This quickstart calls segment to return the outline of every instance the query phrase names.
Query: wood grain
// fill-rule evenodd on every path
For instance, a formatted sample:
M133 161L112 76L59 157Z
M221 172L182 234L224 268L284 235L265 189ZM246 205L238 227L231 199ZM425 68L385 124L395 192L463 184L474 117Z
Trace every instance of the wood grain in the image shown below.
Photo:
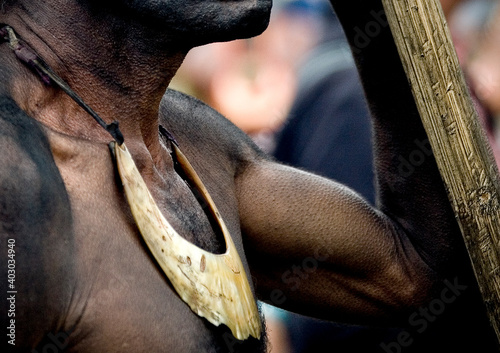
M481 126L462 73L445 18L438 0L382 0L383 4L425 128L428 136L452 205L461 229L486 306L488 315L500 344L500 200L500 186L498 170L488 143Z

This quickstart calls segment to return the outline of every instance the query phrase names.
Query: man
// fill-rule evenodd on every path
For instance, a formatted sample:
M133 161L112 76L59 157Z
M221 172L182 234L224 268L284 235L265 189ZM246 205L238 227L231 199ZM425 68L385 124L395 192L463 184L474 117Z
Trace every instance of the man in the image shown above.
M181 236L211 252L223 252L226 244L212 229L210 221L180 175L175 171L166 132L159 133L160 124L171 133L204 182L229 229L258 298L297 312L322 318L379 325L404 323L412 311L430 297L437 283L448 276L463 252L460 237L396 52L378 1L332 1L353 46L374 118L376 161L380 208L375 209L341 185L273 162L255 148L245 135L212 110L197 101L165 89L190 48L206 43L256 35L267 26L271 0L212 1L198 0L129 1L61 0L16 0L3 2L0 23L7 25L107 122L118 120L126 142L141 173L164 215ZM2 307L2 329L8 328L1 343L19 351L132 352L193 352L262 351L265 339L236 341L224 326L217 328L193 313L173 289L142 242L116 175L108 147L109 135L61 90L43 83L36 72L17 59L9 43L0 44L0 146L0 226L2 245L2 278L8 278L7 264L15 264L15 282L1 281L3 293L15 288L11 301ZM424 160L408 169L400 166L415 150L424 151ZM377 36L366 25L379 23ZM358 34L363 32L370 41L359 42Z

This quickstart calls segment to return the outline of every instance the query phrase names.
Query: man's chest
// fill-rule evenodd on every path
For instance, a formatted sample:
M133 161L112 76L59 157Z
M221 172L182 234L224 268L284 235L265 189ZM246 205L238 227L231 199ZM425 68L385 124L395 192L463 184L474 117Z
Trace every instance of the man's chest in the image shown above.
M75 310L71 315L81 318L70 340L76 344L75 351L122 351L127 348L136 351L173 351L177 352L208 351L237 351L236 344L242 348L247 345L236 341L226 328L217 328L195 315L179 297L149 252L138 231L125 198L111 158L107 153L97 153L92 157L93 163L81 161L76 154L70 162L58 163L70 200L75 240L75 266L79 280L77 284ZM160 175L161 182L159 187L152 185L152 192L163 214L180 234L191 241L211 251L221 249L221 239L217 239L209 220L200 204L184 181L173 172ZM238 240L241 238L234 221L238 218L237 211L223 204L221 208ZM224 176L220 178L230 202L234 191L229 188L229 175L226 182ZM216 199L221 200L221 183L213 189ZM213 183L209 178L205 177L209 186Z
M245 343L236 340L226 326L216 327L193 312L186 303L182 301L163 272L150 254L142 240L132 233L123 233L111 241L97 241L78 239L75 256L77 276L80 280L76 286L75 305L79 310L71 313L70 322L78 322L75 331L70 337L70 346L76 352L122 352L126 350L141 352L233 352L245 351L258 352L258 350L244 350L248 346L254 347L258 345L256 339L252 339Z

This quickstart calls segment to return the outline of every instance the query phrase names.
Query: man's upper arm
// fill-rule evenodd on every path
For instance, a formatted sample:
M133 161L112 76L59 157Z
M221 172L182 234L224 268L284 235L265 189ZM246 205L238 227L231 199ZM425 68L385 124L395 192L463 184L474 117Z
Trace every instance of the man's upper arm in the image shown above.
M10 98L0 97L0 242L0 275L4 280L0 281L0 290L4 293L11 292L12 299L9 305L1 305L0 314L3 319L1 331L6 332L3 337L12 332L6 329L14 323L16 349L33 348L45 339L48 333L58 331L57 322L62 323L58 315L66 310L69 300L67 288L72 279L71 256L72 245L71 218L69 203L63 182L51 154L50 147L39 125L20 110Z
M237 186L241 224L246 252L253 276L257 281L257 289L260 299L281 307L308 315L349 322L380 323L386 320L389 324L403 319L410 309L412 300L425 300L430 284L428 268L412 246L404 231L352 191L333 181L263 159L255 159L237 179Z

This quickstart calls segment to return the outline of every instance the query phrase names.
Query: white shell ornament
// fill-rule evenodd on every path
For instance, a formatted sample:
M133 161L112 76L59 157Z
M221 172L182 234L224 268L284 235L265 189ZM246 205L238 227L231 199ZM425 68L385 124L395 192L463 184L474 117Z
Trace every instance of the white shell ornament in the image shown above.
M177 147L172 144L176 157L205 200L222 231L226 244L226 252L222 254L214 254L206 251L189 242L179 235L164 217L154 201L125 144L112 143L118 169L130 208L141 234L154 257L183 301L187 303L195 313L217 326L224 323L238 340L244 340L251 336L260 339L262 330L259 312L242 263L229 232L208 192L187 159Z

